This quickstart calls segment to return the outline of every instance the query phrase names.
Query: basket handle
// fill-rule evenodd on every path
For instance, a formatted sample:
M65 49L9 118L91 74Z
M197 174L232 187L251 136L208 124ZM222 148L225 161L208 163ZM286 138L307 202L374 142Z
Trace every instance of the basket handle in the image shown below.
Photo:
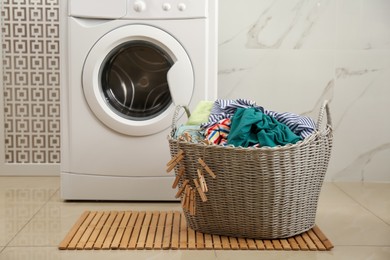
M171 132L171 137L176 132L177 128L177 122L179 118L179 113L181 109L184 109L186 113L187 117L188 118L189 118L191 114L189 108L187 106L183 105L177 105L175 109L174 114L172 119Z
M323 118L326 111L327 120L327 124L331 126L332 128L332 119L330 114L329 101L327 100L326 99L323 103L322 107L321 107L317 123L317 130L318 132L322 124Z

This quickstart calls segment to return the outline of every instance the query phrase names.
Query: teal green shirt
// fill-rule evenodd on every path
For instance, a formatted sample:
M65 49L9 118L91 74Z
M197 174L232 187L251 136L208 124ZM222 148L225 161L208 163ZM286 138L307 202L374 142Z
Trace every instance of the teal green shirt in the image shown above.
M248 147L256 145L273 147L279 145L285 145L290 143L294 144L302 139L292 132L286 125L279 122L273 117L266 115L256 108L238 108L232 118L231 129L228 138L228 144L236 146Z

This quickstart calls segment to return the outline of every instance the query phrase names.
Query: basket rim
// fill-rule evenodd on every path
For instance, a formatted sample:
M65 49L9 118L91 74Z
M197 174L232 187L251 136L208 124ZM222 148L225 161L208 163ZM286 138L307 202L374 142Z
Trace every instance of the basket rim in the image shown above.
M327 124L324 130L319 130L321 131L316 130L313 134L306 138L294 144L279 145L272 147L267 146L257 147L247 147L228 145L226 146L214 144L196 143L184 141L174 138L171 133L167 137L168 141L174 141L180 144L186 145L197 146L207 148L207 147L215 149L227 149L231 150L254 151L279 151L293 149L310 143L314 141L322 136L327 136L332 134L333 130L331 126Z
M177 124L178 114L180 109L184 109L186 113L188 118L189 118L191 114L187 106L177 105L175 111L172 121L171 129L170 133L167 137L168 141L174 141L180 144L194 146L200 146L205 148L220 149L236 150L245 151L281 151L293 149L304 145L309 144L314 141L323 136L332 136L333 134L332 120L330 112L329 104L329 100L324 100L319 113L316 130L309 136L298 142L293 144L279 145L272 147L267 146L255 147L247 147L228 145L226 146L214 144L198 143L189 142L185 141L181 141L173 137L177 128ZM323 118L325 114L327 123L323 127Z

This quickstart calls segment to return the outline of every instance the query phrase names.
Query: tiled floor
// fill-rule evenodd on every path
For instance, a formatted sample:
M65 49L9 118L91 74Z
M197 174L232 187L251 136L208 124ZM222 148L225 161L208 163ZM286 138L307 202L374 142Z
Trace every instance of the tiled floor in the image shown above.
M206 260L211 259L340 259L390 259L390 184L358 183L325 183L321 193L317 217L317 223L336 247L330 252L298 252L276 251L231 251L147 250L132 251L128 250L94 251L58 251L57 246L84 210L180 210L179 203L109 203L87 202L78 203L62 202L59 196L60 180L56 177L0 177L0 259L37 259L41 260L70 259L198 259Z

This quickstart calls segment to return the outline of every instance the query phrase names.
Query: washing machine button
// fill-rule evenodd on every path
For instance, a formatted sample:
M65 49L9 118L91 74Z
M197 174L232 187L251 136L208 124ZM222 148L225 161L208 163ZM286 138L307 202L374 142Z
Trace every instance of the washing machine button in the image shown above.
M146 3L143 1L137 0L139 1L135 1L133 7L136 12L141 12L145 10L146 8Z
M184 3L179 3L178 6L177 5L179 11L185 11L186 7L186 4Z
M171 8L171 4L169 3L165 3L162 5L162 9L165 11L169 11Z

